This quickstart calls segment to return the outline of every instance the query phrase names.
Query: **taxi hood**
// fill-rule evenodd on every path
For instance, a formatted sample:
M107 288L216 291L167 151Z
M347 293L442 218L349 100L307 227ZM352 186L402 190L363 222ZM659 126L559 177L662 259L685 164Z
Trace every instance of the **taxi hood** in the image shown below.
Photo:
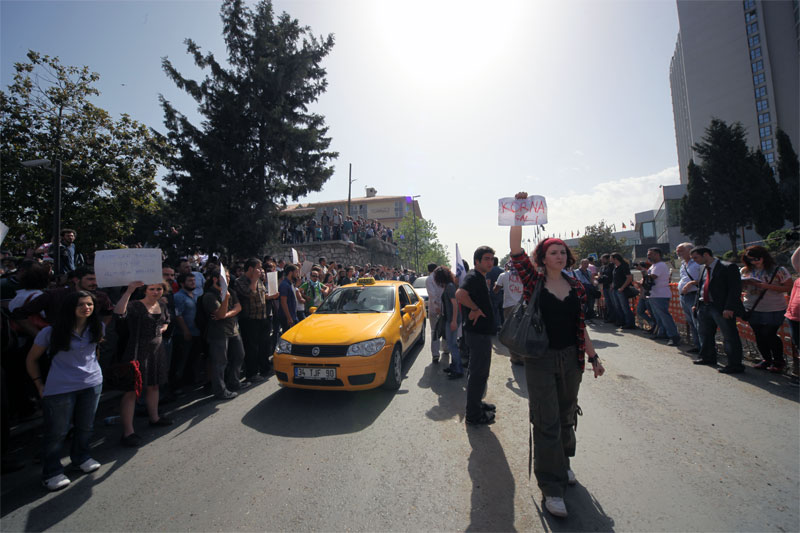
M282 335L283 339L293 344L349 345L381 336L383 328L393 315L392 313L320 314L315 313L306 318Z

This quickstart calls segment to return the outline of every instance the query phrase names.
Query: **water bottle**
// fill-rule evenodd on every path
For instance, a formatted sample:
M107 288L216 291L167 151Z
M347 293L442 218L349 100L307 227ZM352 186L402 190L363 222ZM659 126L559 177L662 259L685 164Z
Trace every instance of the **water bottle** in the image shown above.
M120 418L119 414L114 416L109 416L103 419L104 424L107 425L114 425L119 423Z

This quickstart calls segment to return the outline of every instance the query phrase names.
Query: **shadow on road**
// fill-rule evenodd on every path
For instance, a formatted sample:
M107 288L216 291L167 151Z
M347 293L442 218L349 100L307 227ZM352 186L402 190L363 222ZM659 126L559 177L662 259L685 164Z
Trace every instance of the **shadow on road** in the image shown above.
M613 532L615 523L613 519L606 514L602 506L588 490L583 485L578 484L568 488L565 497L569 516L565 519L552 516L543 507L543 501L538 502L532 497L533 504L537 510L543 529L552 532L583 531L596 531Z
M472 483L470 523L465 531L516 531L514 524L515 518L514 510L515 482L503 449L490 427L482 426L475 427L467 426L467 433L472 451L469 457L468 470Z
M381 388L363 391L310 390L282 388L261 401L242 418L242 424L258 431L272 435L294 438L307 438L354 433L362 430L371 425L387 407L396 394L407 394L407 371L415 362L420 350L419 345L407 353L403 361L403 369L404 381L399 391L388 391Z

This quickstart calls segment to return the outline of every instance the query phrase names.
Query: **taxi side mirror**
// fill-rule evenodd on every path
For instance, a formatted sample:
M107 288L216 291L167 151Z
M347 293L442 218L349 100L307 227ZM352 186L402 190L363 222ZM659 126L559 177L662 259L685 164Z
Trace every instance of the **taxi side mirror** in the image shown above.
M310 313L311 314L312 314L316 312L318 308L316 307L312 307L309 309Z

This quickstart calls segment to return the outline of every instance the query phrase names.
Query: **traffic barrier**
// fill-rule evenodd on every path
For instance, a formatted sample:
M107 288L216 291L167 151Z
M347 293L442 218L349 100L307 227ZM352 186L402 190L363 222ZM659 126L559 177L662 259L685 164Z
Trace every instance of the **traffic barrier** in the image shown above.
M677 287L677 283L671 283L670 286L672 295L669 305L669 311L677 326L684 326L686 336L689 337L689 327L681 305ZM754 333L748 323L740 318L737 318L737 328L741 339L746 348L753 352L757 352L756 342ZM784 351L784 356L791 361L793 357L798 357L793 352L790 330L788 323L785 320L778 332L778 334L782 340ZM639 297L630 299L632 311L635 315ZM603 296L597 300L601 309L605 307L605 302ZM789 295L788 293L784 296L788 304Z

